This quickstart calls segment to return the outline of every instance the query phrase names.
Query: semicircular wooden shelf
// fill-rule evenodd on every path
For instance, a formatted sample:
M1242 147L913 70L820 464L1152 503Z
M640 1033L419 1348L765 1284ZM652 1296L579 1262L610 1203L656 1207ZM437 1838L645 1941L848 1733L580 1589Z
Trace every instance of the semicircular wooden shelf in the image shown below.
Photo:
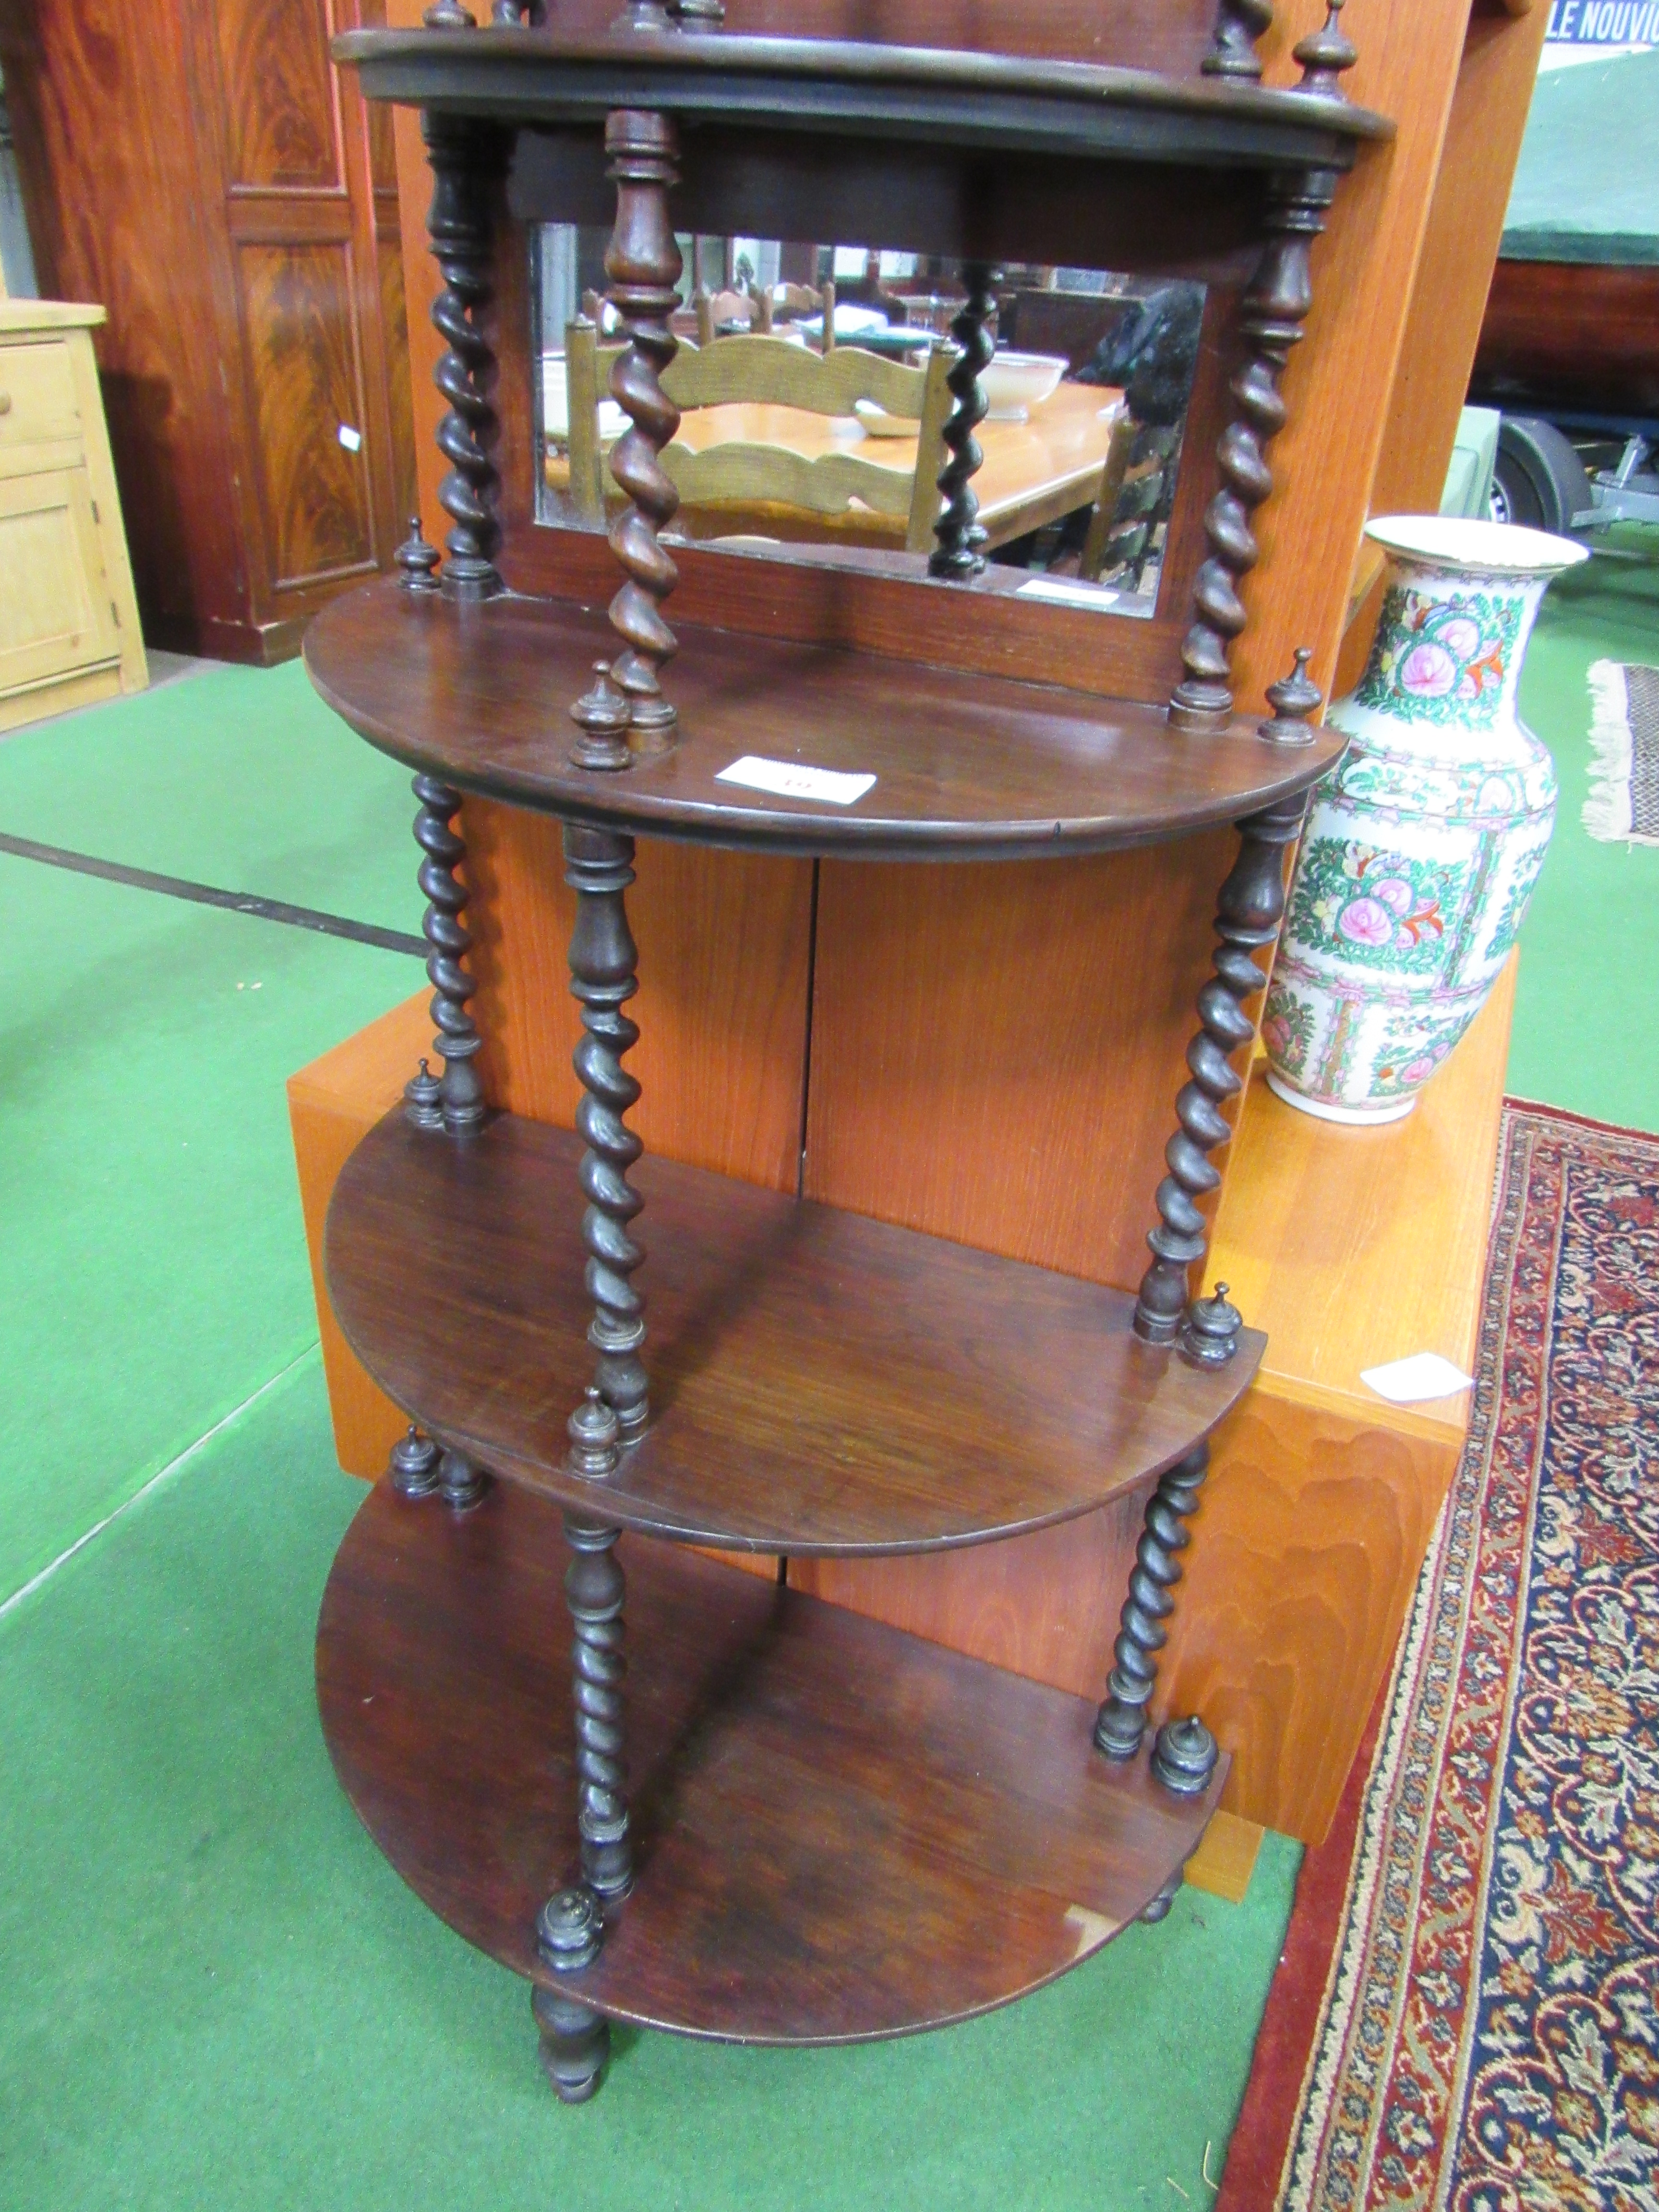
M1103 1286L648 1155L630 1173L646 1203L634 1231L648 1255L635 1281L646 1295L652 1426L601 1485L569 1472L566 1420L592 1377L575 1134L503 1114L469 1139L416 1129L398 1109L368 1134L341 1172L326 1218L325 1261L330 1301L358 1358L387 1395L433 1435L495 1473L628 1528L732 1549L841 1554L931 1550L994 1540L1065 1520L1105 1503L1171 1465L1215 1426L1254 1377L1266 1339L1248 1330L1229 1365L1202 1370L1133 1335L1133 1297Z
M1224 1756L1202 1796L1179 1799L1152 1778L1146 1753L1115 1765L1091 1748L1093 1705L678 1548L623 1541L629 1656L629 1768L636 1881L592 1968L555 1977L538 1960L532 1930L542 1902L575 1877L576 1814L560 1515L546 1502L498 1486L470 1514L402 1500L383 1482L362 1505L337 1554L322 1603L315 1662L323 1729L342 1784L380 1849L424 1902L468 1941L514 1971L619 2019L695 2035L774 2045L836 2044L941 2026L1010 2002L1079 1963L1135 1917L1191 1855L1228 1772Z
M665 685L680 710L681 739L672 752L610 775L572 767L568 704L591 684L591 665L617 643L602 610L508 594L469 605L381 580L337 599L311 623L303 647L307 669L323 699L366 738L406 764L490 797L609 828L731 847L848 857L985 860L1101 851L1162 840L1237 819L1310 787L1340 756L1346 739L1322 727L1305 747L1285 748L1263 741L1253 720L1210 735L1176 731L1158 707L754 635L685 626ZM719 780L722 769L754 755L793 765L874 776L872 787L850 805L775 796Z
M818 132L940 134L957 145L1188 161L1300 162L1347 167L1358 143L1393 137L1391 120L1340 100L1213 77L1184 77L1085 62L842 39L747 35L740 31L594 31L553 23L539 29L348 31L332 42L334 60L358 69L366 97L544 126L601 118L613 108L653 108L690 122Z

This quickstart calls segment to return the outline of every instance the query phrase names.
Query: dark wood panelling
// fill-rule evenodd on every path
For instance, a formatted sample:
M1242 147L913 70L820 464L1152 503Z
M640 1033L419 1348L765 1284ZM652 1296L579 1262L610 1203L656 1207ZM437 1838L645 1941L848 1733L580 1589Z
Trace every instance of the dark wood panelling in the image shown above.
M185 27L172 8L140 17L112 0L0 0L0 49L38 276L46 296L103 303L109 319L94 334L137 588L147 626L158 617L234 620L244 596L244 575L227 488L234 472L219 370L209 208L194 135L179 112L179 90L191 77Z
M375 0L185 0L151 12L76 0L0 0L0 42L40 280L49 295L103 302L110 318L95 339L142 616L154 641L246 659L275 659L297 648L301 622L344 577L389 562L406 517L414 471L404 332L380 330L401 289L383 273L380 237L395 238L398 210L386 190L376 210L368 127L355 87L337 79L326 60L327 32L379 19ZM365 435L356 458L333 442L342 418ZM295 410L321 403L331 411L307 419Z
M326 0L216 0L214 15L226 101L225 112L227 164L230 189L344 190L332 72L326 52L331 27Z
M1659 266L1614 266L1540 262L1499 261L1494 271L1475 363L1476 396L1516 411L1551 406L1650 416L1659 413Z
M380 294L380 337L386 363L386 385L393 474L393 535L419 508L419 488L415 460L415 433L402 252L394 202L389 234L376 233L376 259Z
M365 454L346 451L337 436L343 423L362 433L365 410L356 348L350 247L345 245L246 246L238 251L238 276L267 572L272 593L374 568L374 553Z

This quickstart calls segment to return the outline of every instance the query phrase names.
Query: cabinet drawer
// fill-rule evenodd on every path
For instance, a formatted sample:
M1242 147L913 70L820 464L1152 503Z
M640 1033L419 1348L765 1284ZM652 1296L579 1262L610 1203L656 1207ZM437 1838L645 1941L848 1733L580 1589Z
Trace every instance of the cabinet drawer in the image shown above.
M62 340L9 343L0 347L0 451L44 443L80 439L82 430L69 346Z

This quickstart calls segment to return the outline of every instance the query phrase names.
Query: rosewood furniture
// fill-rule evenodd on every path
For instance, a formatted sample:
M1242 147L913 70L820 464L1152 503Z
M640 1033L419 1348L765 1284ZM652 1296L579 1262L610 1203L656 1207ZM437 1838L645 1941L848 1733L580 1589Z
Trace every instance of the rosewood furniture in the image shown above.
M339 40L368 95L417 106L432 164L447 528L442 557L416 526L390 581L335 603L308 633L307 663L322 696L367 738L415 769L437 1040L395 1109L356 1148L336 1183L325 1237L329 1297L356 1353L413 1424L340 1552L319 1627L319 1693L335 1763L370 1832L436 1911L532 1979L549 2077L573 2103L597 2086L611 2017L706 2035L802 2044L891 2034L971 2015L1061 1972L1134 1917L1161 1918L1217 1800L1227 1763L1200 1717L1146 1718L1212 1431L1247 1388L1264 1349L1219 1285L1204 1296L1207 1216L1283 898L1283 861L1313 783L1340 754L1308 684L1285 684L1273 721L1236 714L1229 673L1286 362L1308 308L1308 247L1358 147L1389 126L1345 100L1339 4L1298 47L1299 87L1268 93L1239 75L1239 9L1224 9L1210 76L691 27L641 0L617 24L471 25L456 0L438 0L423 29ZM626 909L638 836L822 863L1063 861L1214 832L1233 823L1241 842L1225 880L1136 1295L669 1159L649 1158L630 1124L639 960ZM669 196L705 153L716 179L751 133L782 197L822 174L826 136L857 173L876 143L909 186L961 185L936 218L916 188L907 216L933 248L968 247L928 581L927 653L900 659L753 622L743 637L710 619L747 564L712 552L676 631L667 394L679 268ZM1207 210L1222 258L1261 235L1237 308L1238 367L1209 397L1218 445L1202 563L1164 562L1194 592L1174 693L1164 702L984 669L946 641L1006 601L982 594L975 481L995 256L1038 258L1056 218L1018 191L1020 177ZM610 531L622 581L604 618L580 587L543 597L507 588L498 410L526 349L496 356L496 304L514 273L491 246L504 190L576 220L599 127L617 200L609 292L627 340L610 387L631 422L609 464L627 502ZM1047 1530L1146 1499L1104 1701L1052 1691L690 1553L690 1545L811 1561L943 1553ZM464 793L556 819L575 909L568 972L581 1018L574 1134L490 1107L472 1013ZM574 1712L563 1714L549 1616L563 1529ZM624 1714L623 1559L630 1568L631 1692ZM1001 617L1038 650L1045 609Z

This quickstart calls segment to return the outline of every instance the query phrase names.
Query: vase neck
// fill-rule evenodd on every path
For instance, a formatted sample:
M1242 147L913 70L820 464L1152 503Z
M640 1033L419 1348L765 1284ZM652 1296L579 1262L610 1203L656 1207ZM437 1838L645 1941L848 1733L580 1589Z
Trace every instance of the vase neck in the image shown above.
M1483 566L1395 556L1370 656L1356 696L1362 702L1405 720L1458 724L1467 728L1490 728L1514 719L1525 649L1552 572L1518 574Z

